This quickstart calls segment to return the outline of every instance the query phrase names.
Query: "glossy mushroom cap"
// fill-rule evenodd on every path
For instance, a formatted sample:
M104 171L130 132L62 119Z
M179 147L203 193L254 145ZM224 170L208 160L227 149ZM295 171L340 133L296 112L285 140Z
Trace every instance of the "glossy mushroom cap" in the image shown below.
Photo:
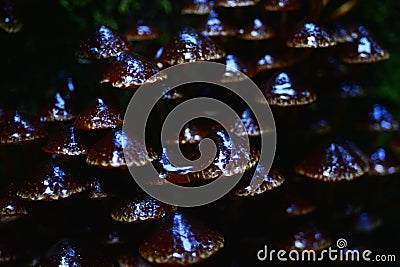
M256 137L267 134L271 132L272 132L272 126L271 129L260 129L260 127L254 114L249 108L247 108L242 112L241 119L241 120L245 128L246 132L241 131L239 125L234 125L233 129L231 129L231 131L238 135L243 137L247 134L250 137Z
M323 48L333 46L337 44L333 37L328 34L326 30L322 28L313 22L305 22L291 34L286 43L288 47L297 48Z
M320 251L327 248L327 247L331 246L332 242L331 238L328 234L321 230L315 225L311 224L312 225L303 225L299 227L294 231L287 236L284 241L280 242L280 246L284 249L288 251L293 250L301 251L308 250Z
M42 164L36 167L32 174L22 184L17 193L18 196L26 200L33 201L51 201L63 199L84 191L86 188L88 183L75 174L65 163L53 159L46 161Z
M373 132L386 132L395 131L399 129L399 123L389 111L382 105L378 104L374 104L373 109L372 111L368 113L367 130Z
M166 44L161 53L159 57L157 65L162 68L178 64L190 62L201 61L208 61L217 60L225 56L225 52L216 45L209 37L201 35L192 28L185 28L176 35Z
M339 182L350 181L363 175L369 171L369 164L366 157L354 144L347 141L346 143L338 142L332 142L316 150L306 157L296 168L297 173L311 179L327 182Z
M377 62L389 59L390 56L388 51L384 49L369 36L363 36L350 44L348 44L348 48L342 56L342 61L348 64L374 63Z
M185 266L202 262L218 253L224 246L224 237L216 231L211 229L199 222L179 212L176 212L170 216L167 216L141 243L139 247L139 255L152 264L161 264L171 266Z
M6 32L9 33L16 33L20 31L22 27L22 23L18 17L17 16L15 10L14 5L11 4L5 1L2 1L4 2L0 4L0 28Z
M400 163L396 158L389 150L381 147L377 147L379 148L371 154L369 159L370 165L370 169L369 173L370 175L379 176L385 176L400 172Z
M219 15L215 10L211 10L210 14L209 14L204 26L200 29L200 31L203 35L211 37L224 36L232 36L236 35L236 31L230 26L225 23L221 20Z
M92 200L101 200L109 198L109 196L105 190L103 188L102 184L98 178L94 178L90 184L88 189L89 197Z
M18 112L16 112L2 123L0 125L0 143L5 144L22 144L46 138L47 134L48 134L45 125L37 121L29 120L22 115Z
M214 6L214 1L206 0L187 0L181 12L184 15L206 15L210 13Z
M265 71L280 69L292 66L301 61L302 57L298 55L296 55L293 51L287 50L289 51L284 51L284 53L279 53L267 52L262 55L262 57L257 59L255 70L257 74L258 73Z
M128 29L125 33L126 40L129 41L139 42L144 41L152 40L156 39L160 37L160 30L156 27L154 26L141 23L138 23L138 24L128 28Z
M43 148L45 152L53 154L57 154L71 156L77 156L86 155L89 148L88 142L80 135L72 125L68 125L63 127L60 131L56 133L49 139L47 143Z
M130 88L136 89L143 85L153 83L161 80L166 77L160 75L156 75L159 71L158 67L152 62L137 54L133 53L121 53L111 65L102 78L100 83L110 83L114 87L125 89Z
M82 41L76 53L77 58L80 59L95 60L106 59L118 56L119 53L124 52L129 52L133 51L132 46L121 37L119 35L116 31L109 27L104 25L100 25L86 40Z
M147 195L142 195L134 199L127 200L120 202L117 206L112 209L111 214L112 219L118 222L139 222L162 219L164 217L169 213L174 212L177 208L163 203Z
M274 12L278 11L279 12L284 12L298 10L301 6L301 4L299 0L267 0L264 6L265 10Z
M225 66L226 66L224 75L223 76L220 80L221 83L230 83L243 81L247 79L248 69L244 63L236 56L231 54L228 54L225 58Z
M116 129L111 132L98 141L95 145L88 150L86 162L88 164L100 168L116 168L139 167L148 164L158 156L150 149L146 148L145 144L141 144L138 140L131 140L122 130Z
M299 106L303 105L310 104L316 101L316 95L313 91L308 89L304 89L295 84L292 80L288 73L284 72L278 72L268 81L265 87L264 94L268 104L272 106L280 106L284 107L291 106ZM263 100L258 100L258 102L265 101Z
M74 128L82 130L102 130L114 128L122 125L123 121L123 115L120 111L109 105L102 99L98 98L84 109L79 115L76 119L74 123Z
M13 185L10 188L0 193L0 223L8 222L16 220L28 214L28 213L20 198L17 196Z
M317 207L317 206L303 196L298 190L294 189L286 189L283 193L282 199L283 198L282 204L284 213L289 216L304 216L309 214L315 211Z
M260 0L215 0L215 6L218 7L222 7L231 8L240 7L253 6L257 4Z
M256 41L261 40L267 40L272 38L275 37L275 33L273 29L263 21L259 18L256 18L252 20L250 24L245 26L244 28L239 30L237 37L238 38L246 40Z

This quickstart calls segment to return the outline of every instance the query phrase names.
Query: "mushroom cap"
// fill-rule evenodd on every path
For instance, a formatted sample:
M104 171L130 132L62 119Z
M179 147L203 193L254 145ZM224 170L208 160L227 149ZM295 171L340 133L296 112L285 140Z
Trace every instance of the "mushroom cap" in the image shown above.
M369 173L370 175L379 176L385 176L400 172L400 163L396 158L389 150L382 147L378 147L376 151L373 152L370 156L369 163L370 161L370 168Z
M169 213L176 211L176 207L165 204L147 195L142 195L134 199L127 200L120 202L117 206L112 209L111 214L112 219L119 222L139 222L162 219L164 217Z
M395 131L399 129L399 123L394 117L386 108L386 107L380 104L374 104L373 109L372 111L368 113L367 130L373 132L388 132Z
M224 75L223 76L220 80L221 83L230 83L243 81L248 79L247 75L248 73L248 69L244 63L236 56L231 54L227 54L225 58L225 66L226 66Z
M283 212L289 216L304 216L309 214L313 212L317 209L316 205L311 202L307 199L302 196L298 190L297 190L290 189L283 192L283 202L282 200L283 206Z
M272 38L276 35L274 31L271 26L267 25L264 21L259 18L255 18L247 25L242 29L240 29L237 38L241 39L254 41L263 40L267 40Z
M69 121L75 119L78 113L75 107L69 94L64 94L61 92L57 91L54 95L52 99L50 100L51 102L44 106L39 113L40 121L45 122L62 122Z
M133 53L121 53L116 59L110 66L101 79L100 83L110 83L114 87L125 89L130 88L136 89L143 85L153 83L164 79L163 75L156 75L159 71L158 67L152 62L137 54Z
M17 111L15 113L2 123L0 125L0 143L5 144L22 144L34 141L43 139L47 137L47 129L44 124L43 124L38 121L30 120L26 118Z
M32 174L22 184L17 193L18 196L29 201L50 201L64 199L81 192L85 190L87 186L87 183L73 172L69 166L62 162L53 159L46 161L42 164L36 167Z
M158 156L150 148L146 148L145 144L141 144L138 140L131 140L121 129L115 129L96 142L95 145L88 150L86 162L89 165L95 166L99 168L116 168L139 167L148 164Z
M303 105L310 104L316 101L316 94L312 90L308 89L304 89L296 85L292 80L288 73L284 72L277 72L267 83L265 87L264 94L266 100L269 105L274 106L280 106L284 107L291 106L299 106ZM263 100L258 100L258 102L264 103L265 100L261 99Z
M216 45L209 37L201 35L192 28L185 28L176 35L166 44L161 53L158 59L157 65L164 67L172 66L177 64L200 61L208 61L217 60L225 56L225 52Z
M161 34L159 29L155 26L142 23L138 23L138 24L128 28L126 32L125 33L125 37L127 41L133 41L138 42L152 40L159 38Z
M238 7L242 7L253 6L257 4L260 0L216 0L215 2L215 6L218 7L233 8Z
M288 251L293 250L301 251L308 250L320 251L327 248L327 247L331 246L332 242L331 238L328 234L321 230L316 226L312 224L308 225L301 225L294 231L287 236L284 241L281 242L280 246L284 249Z
M306 22L302 24L291 34L286 43L287 47L298 48L323 48L332 46L336 45L336 42L332 36L323 28L319 26L313 22Z
M213 37L220 36L232 36L236 35L236 31L229 25L225 23L221 20L219 15L215 10L211 10L210 14L208 16L204 26L199 29L200 32L205 36Z
M280 69L292 66L296 64L302 60L302 56L300 55L296 55L294 50L290 50L283 53L281 53L267 52L262 55L262 57L257 59L255 71L258 73L265 71Z
M98 98L90 104L79 114L74 123L74 128L82 130L102 130L114 128L122 125L123 121L123 115L120 111L109 105L101 98Z
M242 112L241 119L241 120L246 130L246 132L241 131L239 125L234 125L231 131L240 136L244 137L246 134L251 137L256 137L270 133L273 130L269 129L264 129L264 131L262 131L253 112L248 108L247 108Z
M218 253L224 246L224 237L216 231L211 229L199 222L177 211L177 212L166 217L141 243L139 247L139 255L152 264L162 264L170 266L185 266L202 262Z
M388 51L384 49L369 36L362 36L352 43L348 44L348 49L343 53L342 57L342 61L348 64L374 63L389 59L390 56Z
M279 12L284 12L298 10L301 6L301 4L299 0L267 0L264 6L265 10L274 12L278 11Z
M0 28L6 32L9 33L16 33L20 31L23 25L22 24L15 11L14 6L6 1L2 1L5 2L0 5Z
M295 172L308 178L326 182L339 182L350 181L363 175L369 171L369 164L366 156L352 143L348 141L344 142L331 142L314 151L298 164Z
M355 219L353 227L356 232L371 232L375 230L381 226L383 222L381 218L374 214L364 212L360 214L355 218Z
M214 1L206 0L187 0L182 10L181 9L181 14L186 15L206 15L210 13L214 6Z
M91 182L88 189L89 193L89 198L92 200L101 200L109 198L109 196L105 190L103 188L102 184L98 178L94 178Z
M0 223L8 222L13 221L22 217L28 214L28 213L20 198L17 196L13 186L10 186L10 188L4 192L0 193Z
M57 154L71 156L78 156L85 155L90 147L87 141L81 136L72 125L65 126L51 137L50 138L47 143L43 148L45 152L53 154Z
M77 59L82 59L95 60L106 59L118 56L119 53L124 52L129 52L133 51L133 47L127 42L113 29L104 25L100 25L86 40L82 41L76 53Z
M352 81L348 81L340 84L339 87L340 91L339 92L339 96L344 99L360 97L365 95L365 92L361 85L358 84Z
M355 41L359 38L363 36L368 36L369 32L366 30L364 26L358 25L343 25L340 23L334 23L334 25L330 28L330 32L335 39L337 43L349 43Z

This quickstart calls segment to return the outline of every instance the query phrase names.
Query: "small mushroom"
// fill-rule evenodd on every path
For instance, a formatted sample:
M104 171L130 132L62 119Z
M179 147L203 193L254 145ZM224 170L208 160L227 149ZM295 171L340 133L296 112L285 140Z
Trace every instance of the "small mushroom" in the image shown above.
M237 38L247 40L254 41L267 40L272 38L275 37L275 33L271 26L270 26L261 19L259 18L254 18L249 25L247 25L242 29L240 29Z
M140 42L145 41L154 40L160 37L160 30L156 27L152 25L146 24L142 22L137 23L139 24L129 27L125 33L125 36L127 41Z
M0 28L6 32L9 33L16 33L20 31L23 25L16 13L15 6L11 3L8 2L10 1L3 1L0 5Z
M301 4L299 0L267 0L264 6L265 10L272 12L284 12L298 10L301 6Z
M335 39L323 28L319 26L313 22L306 22L302 24L291 34L286 43L287 47L298 48L321 48L330 47L336 45Z
M378 147L370 156L370 169L369 173L370 175L379 176L385 176L400 172L400 162L396 159L394 155L391 155L390 151L382 147Z
M257 59L255 71L258 73L266 71L281 69L292 66L301 61L302 57L298 55L297 55L292 51L288 50L283 53L268 52L264 53L261 57Z
M282 209L285 214L292 217L304 216L313 213L317 208L317 206L303 196L299 190L290 189L286 189L283 193Z
M14 185L10 185L8 189L3 192L0 193L0 221L1 223L14 221L28 214L28 213L22 202L18 196L16 195L16 191L14 187Z
M98 178L94 178L90 184L88 189L89 197L92 200L101 200L109 198L109 196L105 190L103 188L102 184Z
M348 44L348 48L343 54L341 58L344 63L350 64L373 63L389 59L390 56L388 51L384 49L369 36L363 36L358 39L352 43Z
M237 56L231 54L227 54L225 58L225 72L223 76L220 80L221 83L230 83L243 81L247 79L248 69L245 65Z
M139 247L139 255L152 264L161 264L171 266L186 266L202 262L216 255L224 246L224 237L216 231L211 229L200 222L185 215L178 211L173 214L165 218L141 243Z
M214 1L206 0L187 0L184 6L181 11L182 15L207 15L210 13L214 6Z
M218 7L232 8L239 7L243 7L254 6L261 0L216 0L215 2L215 6Z
M239 125L234 125L231 131L238 135L243 137L247 134L250 137L258 137L269 133L272 132L272 129L260 129L260 127L254 114L249 108L247 108L242 112L241 117L241 121L243 124L246 130L245 132L241 131Z
M372 111L368 113L368 119L366 123L366 127L368 131L373 132L391 132L395 131L399 129L399 122L394 117L387 109L386 107L380 104L374 104Z
M381 226L383 222L381 218L374 214L368 213L369 212L364 212L360 214L355 218L353 227L356 232L371 232L375 230Z
M208 16L204 26L199 29L199 30L203 35L211 37L232 36L236 35L236 31L229 25L227 24L222 20L221 20L220 16L215 10L211 10L210 14Z

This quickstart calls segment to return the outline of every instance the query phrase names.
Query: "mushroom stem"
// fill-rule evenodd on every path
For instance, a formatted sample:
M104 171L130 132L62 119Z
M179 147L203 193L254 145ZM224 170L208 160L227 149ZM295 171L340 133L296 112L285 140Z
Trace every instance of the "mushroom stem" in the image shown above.
M280 30L281 40L283 44L285 44L287 39L288 27L289 23L288 22L288 16L287 12L281 12L280 19Z

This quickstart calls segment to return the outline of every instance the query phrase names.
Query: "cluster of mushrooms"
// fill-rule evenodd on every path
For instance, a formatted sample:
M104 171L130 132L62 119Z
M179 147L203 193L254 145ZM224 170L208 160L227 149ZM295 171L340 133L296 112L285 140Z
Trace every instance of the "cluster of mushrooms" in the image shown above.
M348 1L330 14L323 14L324 9L335 1L319 0L188 0L182 7L182 28L160 49L154 49L161 32L156 26L141 22L125 32L119 32L105 25L98 26L76 49L76 60L83 71L96 73L93 85L98 89L90 101L81 102L84 94L73 76L66 79L39 113L34 116L0 107L1 164L10 174L0 196L0 266L189 266L254 266L257 261L256 253L266 245L273 248L302 251L308 249L319 251L333 245L338 237L347 236L355 249L368 248L368 238L350 238L369 235L384 224L380 216L381 196L389 185L394 184L393 176L400 171L400 163L393 153L400 153L399 123L384 104L374 102L358 82L368 76L368 66L389 59L389 54L361 24L341 20L354 7L354 1ZM243 72L258 85L266 98L256 100L259 105L269 105L274 115L278 139L274 167L259 161L260 137L270 133L261 131L252 111L236 99L231 99L211 86L188 85L169 91L162 99L154 118L154 129L159 129L159 123L175 105L197 95L207 95L222 99L235 107L246 128L246 132L236 131L239 136L248 136L251 146L250 155L230 155L231 140L226 130L210 120L196 118L185 125L177 141L186 156L195 158L197 146L203 138L210 138L216 143L218 151L213 162L202 172L188 172L183 168L172 168L165 149L158 146L157 137L145 144L130 139L122 129L124 113L130 98L139 87L162 82L165 77L156 75L163 69L179 64L197 61L215 61L229 66L221 77L223 83L241 85ZM201 207L184 208L167 205L146 194L131 177L128 168L140 168L151 163L159 170L160 178L184 186L198 186L214 180L223 174L228 177L242 173L243 178L231 192L217 201ZM1 28L10 33L18 32L23 25L14 17L12 6L3 9ZM232 172L226 172L223 163L231 158L244 158ZM255 187L248 182L256 168L263 182Z

